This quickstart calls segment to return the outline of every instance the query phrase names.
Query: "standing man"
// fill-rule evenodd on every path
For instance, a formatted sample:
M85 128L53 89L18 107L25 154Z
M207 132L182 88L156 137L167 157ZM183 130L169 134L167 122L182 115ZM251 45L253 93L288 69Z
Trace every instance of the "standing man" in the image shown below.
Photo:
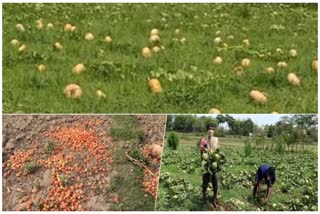
M212 183L213 191L213 199L212 203L215 208L218 207L218 202L217 198L218 190L218 179L217 172L212 173L211 175L208 171L206 174L203 174L202 179L202 187L203 199L203 203L202 207L206 207L207 203L207 189L210 181ZM202 157L203 153L207 151L214 152L220 147L219 142L217 137L214 137L214 129L213 124L208 124L206 128L207 128L207 136L202 139L200 143L200 147L201 159L202 161Z
M275 168L270 166L267 164L262 164L258 169L256 173L255 184L253 190L253 199L255 199L257 192L260 199L261 195L261 185L264 180L267 185L267 191L266 196L264 202L266 204L268 203L271 195L272 190L272 186L275 182L276 179Z

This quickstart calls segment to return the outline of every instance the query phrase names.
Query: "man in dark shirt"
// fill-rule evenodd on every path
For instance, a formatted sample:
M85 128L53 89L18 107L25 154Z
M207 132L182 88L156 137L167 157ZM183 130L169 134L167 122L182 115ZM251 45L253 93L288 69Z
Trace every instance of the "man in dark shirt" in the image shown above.
M257 193L258 193L258 195L259 199L261 195L260 188L263 181L267 184L267 192L264 203L265 202L267 204L270 198L272 190L272 186L275 182L276 179L275 168L270 166L267 164L262 164L258 169L256 174L255 183L253 190L253 198L255 198Z

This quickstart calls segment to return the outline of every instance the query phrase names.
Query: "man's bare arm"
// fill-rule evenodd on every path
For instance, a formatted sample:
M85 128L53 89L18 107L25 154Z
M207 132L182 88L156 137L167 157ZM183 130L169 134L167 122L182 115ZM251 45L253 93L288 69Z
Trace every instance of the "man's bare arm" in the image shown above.
M272 186L270 186L272 185L268 186L267 195L265 199L265 203L268 203L269 200L271 195L272 190Z

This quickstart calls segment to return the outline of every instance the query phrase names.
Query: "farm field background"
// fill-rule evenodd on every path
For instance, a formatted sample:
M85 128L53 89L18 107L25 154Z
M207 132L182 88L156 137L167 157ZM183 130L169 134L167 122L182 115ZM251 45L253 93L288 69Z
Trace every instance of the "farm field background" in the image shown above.
M142 113L208 113L213 107L224 113L270 113L317 112L317 69L312 67L313 61L317 59L317 4L9 4L3 5L3 113ZM68 99L64 93L65 87L70 84L77 84L81 92L71 92L77 99ZM150 78L156 78L160 83L160 93L153 94L147 85ZM249 97L250 90L260 90L258 102L263 104L255 104ZM158 29L160 41L149 42L150 32L154 28ZM292 80L290 85L286 77L292 71L299 79ZM147 52L144 57L141 52L144 46L159 52ZM79 71L73 72L74 66L80 63L84 65ZM62 45L63 49L59 46L53 47L56 42ZM249 60L241 62L245 57ZM267 66L272 68L266 72ZM66 28L68 22L71 26Z
M226 155L227 162L223 167L223 171L218 173L219 179L219 208L215 209L220 211L241 210L251 211L260 210L277 211L288 210L318 210L318 189L317 146L305 145L306 152L287 152L280 154L266 150L258 150L254 149L248 157L244 157L244 139L238 138L219 138L221 145L221 149ZM201 164L199 147L198 143L203 136L187 133L178 133L180 141L180 145L177 150L172 150L165 144L162 158L160 179L158 196L156 204L156 210L208 210L201 208L202 202L202 191L201 187L202 179ZM263 163L268 163L276 167L277 180L273 187L271 198L268 205L252 201L252 186L257 168ZM211 201L212 191L209 186L208 196ZM262 198L265 193L266 186L262 186Z
M102 211L110 210L117 211L132 211L136 210L153 211L154 209L159 177L159 171L166 116L146 116L142 115L136 116L73 116L57 115L59 116L5 115L3 119L3 142L2 147L3 155L3 175L2 182L3 210L10 211Z

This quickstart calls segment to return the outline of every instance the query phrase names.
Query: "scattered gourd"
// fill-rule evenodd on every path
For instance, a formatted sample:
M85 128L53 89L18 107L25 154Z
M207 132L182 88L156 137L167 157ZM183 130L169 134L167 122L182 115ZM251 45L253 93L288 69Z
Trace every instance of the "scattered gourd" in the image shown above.
M41 73L44 73L46 70L46 66L44 64L40 64L38 67L38 71Z
M70 84L66 86L64 90L64 93L67 98L75 99L79 99L82 95L82 91L79 85L75 84Z
M106 96L106 94L100 90L98 90L97 89L96 94L98 97L99 98L105 98Z
M215 108L211 108L208 113L211 114L221 114L221 111L219 109Z
M58 42L57 41L54 45L54 47L58 50L63 50L63 48L62 44L61 44Z
M80 63L76 65L75 65L72 70L73 73L78 74L79 74L85 71L85 65L81 63Z
M24 32L25 30L24 26L21 24L16 24L16 29L21 32Z
M251 61L249 60L251 59L245 58L241 60L241 66L244 68L249 68L251 65Z
M312 64L312 69L313 67L314 72L318 73L318 60L314 60Z
M267 95L264 93L257 90L252 90L249 94L250 97L254 103L259 104L265 104L267 101Z
M219 56L215 58L214 58L213 62L214 64L218 64L218 65L223 63L223 59Z
M296 75L297 74L291 73L289 73L287 77L289 83L294 86L300 86L301 83L300 80Z
M151 58L152 54L152 53L149 47L144 47L142 50L142 54L145 59L147 59Z
M155 79L150 79L148 83L149 88L152 93L157 94L162 92L162 88L160 83L159 80Z
M111 36L106 36L105 38L105 42L110 43L112 43L112 39Z
M85 40L90 41L94 39L94 35L92 33L88 32L86 33L85 34Z

